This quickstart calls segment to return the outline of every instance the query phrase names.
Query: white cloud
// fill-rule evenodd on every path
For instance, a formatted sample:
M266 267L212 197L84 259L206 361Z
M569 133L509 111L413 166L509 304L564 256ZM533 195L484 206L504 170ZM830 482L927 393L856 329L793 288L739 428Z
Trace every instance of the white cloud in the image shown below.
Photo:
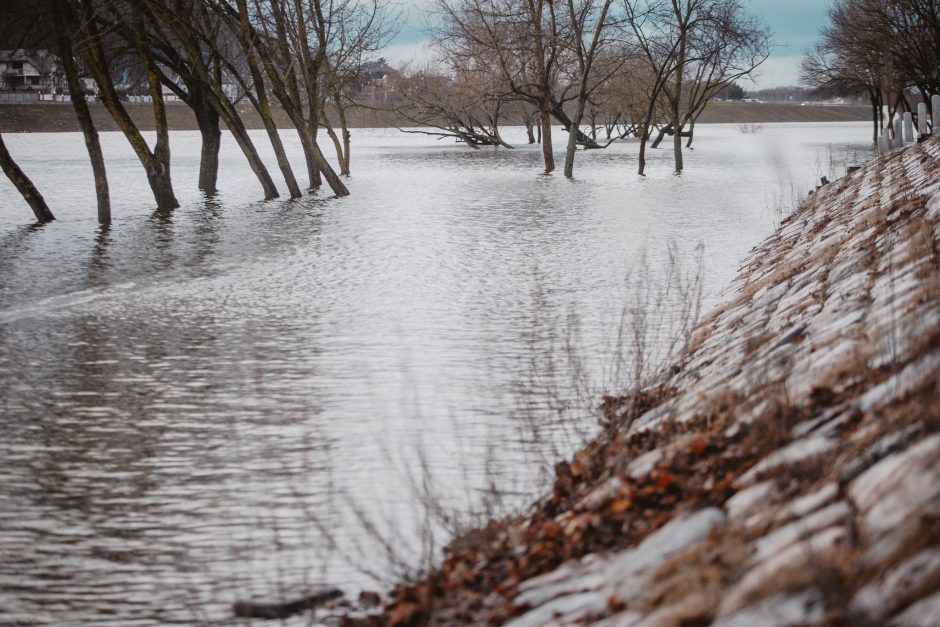
M795 56L776 57L772 56L756 71L754 78L756 85L752 86L749 81L742 82L745 89L763 89L777 87L799 85L799 70L801 57Z
M415 66L422 66L428 63L433 57L433 53L429 41L421 42L397 44L390 45L383 49L380 54L385 57L390 66L396 67L400 65L407 64Z

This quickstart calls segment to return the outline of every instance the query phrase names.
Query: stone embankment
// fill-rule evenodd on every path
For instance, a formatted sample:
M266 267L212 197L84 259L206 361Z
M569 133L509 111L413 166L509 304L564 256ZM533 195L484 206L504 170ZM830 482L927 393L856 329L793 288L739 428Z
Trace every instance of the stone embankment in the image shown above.
M705 319L668 374L641 394L604 400L605 431L569 462L559 464L553 491L522 517L496 522L452 543L439 570L418 583L397 588L382 615L366 620L375 624L508 623L517 627L595 623L614 626L940 625L940 137L877 158L861 170L821 188L752 253L721 305Z

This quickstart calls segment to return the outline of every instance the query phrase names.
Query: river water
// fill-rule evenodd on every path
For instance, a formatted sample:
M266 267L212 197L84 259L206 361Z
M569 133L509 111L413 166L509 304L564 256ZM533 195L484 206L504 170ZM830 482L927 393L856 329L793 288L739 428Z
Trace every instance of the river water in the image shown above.
M10 150L43 193L59 220L41 227L29 226L30 212L4 178L0 184L0 624L225 624L234 599L291 594L308 586L335 585L353 594L423 564L446 537L448 525L433 512L515 508L541 490L552 463L593 430L595 395L628 385L610 373L621 343L613 332L622 310L642 307L663 284L670 247L683 273L698 270L694 247L702 242L704 305L713 304L751 247L769 233L783 208L825 174L868 154L867 124L780 125L745 134L733 125L700 126L683 175L672 175L668 149L653 151L648 177L637 177L634 142L577 155L576 180L539 174L540 151L522 144L519 128L506 132L519 150L478 150L392 130L355 130L349 198L259 202L260 190L229 137L223 145L219 195L206 199L196 189L198 133L172 133L173 168L181 208L167 216L154 215L142 171L120 135L103 134L116 219L108 230L97 226L90 173L80 134L4 135ZM296 140L284 136L300 175L303 161Z

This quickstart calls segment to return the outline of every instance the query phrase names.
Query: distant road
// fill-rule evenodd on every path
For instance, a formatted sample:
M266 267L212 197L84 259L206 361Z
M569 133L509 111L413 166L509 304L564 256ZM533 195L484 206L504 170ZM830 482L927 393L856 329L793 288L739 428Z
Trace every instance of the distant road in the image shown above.
M766 103L715 102L710 105L700 119L700 123L750 123L870 121L870 108L863 106L827 106ZM33 104L0 104L0 132L80 132L71 104L37 103ZM395 115L391 112L356 110L349 115L351 127L390 127L396 125ZM183 105L168 105L167 110L170 127L174 130L197 130L195 118L189 108ZM154 130L151 107L146 104L127 104L127 110L142 130ZM114 131L118 130L102 104L93 104L90 109L99 131ZM248 129L262 129L261 120L250 106L240 105L240 110ZM288 128L293 127L283 112L277 111L276 116L279 127ZM505 125L512 125L514 121L506 120Z

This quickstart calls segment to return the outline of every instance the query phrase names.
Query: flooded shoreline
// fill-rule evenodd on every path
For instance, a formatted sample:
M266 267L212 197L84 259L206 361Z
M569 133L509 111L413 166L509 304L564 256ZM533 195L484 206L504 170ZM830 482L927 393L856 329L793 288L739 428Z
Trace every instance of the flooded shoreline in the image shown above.
M374 583L362 570L390 579L396 574L380 547L361 535L362 511L408 555L420 528L412 489L426 467L444 501L457 508L471 506L494 477L523 504L544 484L542 465L567 452L595 429L595 415L575 404L564 342L573 337L600 389L612 321L625 300L624 279L645 254L653 271L661 267L670 240L687 252L704 243L706 303L713 302L747 252L774 227L774 196L788 180L808 189L832 153L839 159L866 150L866 124L780 127L745 137L733 126L702 129L682 177L671 175L666 154L642 180L631 171L632 147L582 153L586 165L576 181L538 175L538 150L478 151L381 130L356 132L351 198L264 202L231 143L224 142L219 196L207 200L194 190L199 134L173 133L175 181L182 207L167 218L151 215L138 163L115 134L102 136L113 185L115 223L106 231L96 226L80 135L4 137L60 218L35 229L8 185L0 191L0 367L4 469L0 520L3 588L0 620L58 623L66 615L87 624L146 624L224 620L234 599L283 587L328 584L351 592ZM564 422L558 419L558 403L570 403Z

